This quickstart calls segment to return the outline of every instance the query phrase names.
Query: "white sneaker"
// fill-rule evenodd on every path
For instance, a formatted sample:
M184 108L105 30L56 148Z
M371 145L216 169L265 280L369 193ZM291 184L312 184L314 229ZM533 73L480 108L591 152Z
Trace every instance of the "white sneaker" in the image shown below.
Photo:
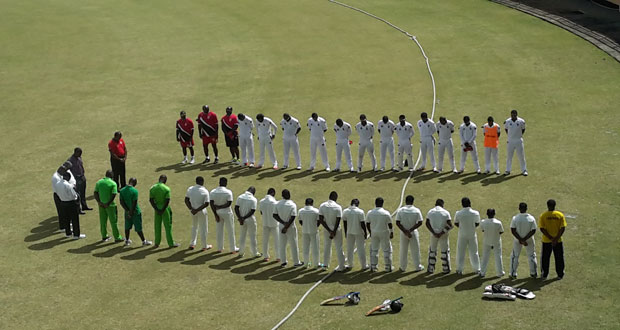
M132 243L133 242L129 239L128 238L125 242L125 246L130 246Z
M382 167L381 166L380 171L384 171L385 169L386 168Z
M525 171L521 174L524 176L528 176L528 172L526 171Z
M255 167L254 163L250 163L249 166L251 168Z
M86 238L86 235L85 234L81 234L78 236L73 236L73 239L76 240L82 239Z
M351 174L352 173L356 172L355 171L355 170L352 166L350 169Z
M145 240L142 242L142 246L149 246L153 244L153 242L151 241Z
M301 170L302 168L303 167L299 166L295 168L298 170Z
M327 172L330 172L331 171L330 167L328 167L324 170Z
M192 156L190 162L188 163L193 164L195 163L195 158L196 157Z
M186 164L188 161L187 157L184 157L183 162L182 160L181 164Z
M496 175L500 175L500 171L498 169L495 173Z

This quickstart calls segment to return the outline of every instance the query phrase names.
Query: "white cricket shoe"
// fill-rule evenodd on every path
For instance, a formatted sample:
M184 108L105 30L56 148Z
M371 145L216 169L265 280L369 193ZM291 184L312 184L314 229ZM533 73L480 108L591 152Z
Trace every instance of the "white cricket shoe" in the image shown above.
M190 162L188 163L193 164L195 163L195 158L196 157L192 156Z
M149 246L153 244L153 242L151 241L145 240L142 242L142 246Z
M186 164L188 161L187 157L184 157L184 158L181 163L182 164Z
M82 239L86 238L86 235L85 234L81 234L78 236L73 236L73 239L76 240Z

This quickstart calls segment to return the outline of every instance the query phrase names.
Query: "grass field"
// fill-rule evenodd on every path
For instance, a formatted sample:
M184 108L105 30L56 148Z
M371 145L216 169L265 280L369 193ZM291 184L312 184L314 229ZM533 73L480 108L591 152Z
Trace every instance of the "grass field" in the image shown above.
M212 189L220 176L228 176L235 196L254 184L261 198L268 187L288 188L299 206L307 196L323 202L331 189L338 190L342 204L357 196L367 211L377 195L384 196L388 210L396 209L407 173L338 173L259 170L228 166L180 166L181 153L174 139L174 122L182 108L194 118L206 102L221 115L227 105L252 116L260 111L278 122L285 111L304 122L314 110L332 124L340 116L354 125L362 112L375 122L384 114L394 118L404 112L412 122L433 105L431 85L423 58L413 43L383 23L323 0L280 1L136 1L0 1L0 133L4 220L1 226L0 329L175 329L199 328L212 329L269 329L289 312L304 292L326 273L279 268L275 263L186 250L192 220L183 203L184 192L198 174L204 176ZM565 238L566 276L562 281L519 279L505 282L530 288L539 296L534 301L492 302L480 300L483 286L498 281L492 278L480 280L472 274L443 276L414 273L362 273L357 270L335 275L318 287L285 325L284 329L385 328L479 328L486 329L540 327L547 329L617 328L620 321L617 299L620 293L617 243L619 203L620 66L613 59L580 38L547 23L484 0L399 1L348 0L353 4L384 18L417 36L428 54L437 83L438 102L435 118L443 114L456 123L467 113L480 126L489 114L501 123L515 107L528 124L525 146L530 176L490 177L472 174L470 161L465 175L415 173L405 191L416 196L416 205L426 212L440 196L453 214L462 196L468 195L476 209L496 208L506 228L520 201L526 201L535 217L544 211L547 198L556 198L560 210L570 216ZM50 176L78 144L83 148L89 193L110 164L106 144L115 130L122 130L129 150L128 175L138 177L147 238L152 239L153 212L148 206L147 191L161 173L167 174L172 192L175 239L184 245L178 249L125 248L118 244L99 244L98 217L95 210L80 219L88 239L74 242L52 232L58 227L50 189ZM362 313L383 300L403 295L405 306L400 314L365 318ZM363 292L360 307L319 307L320 300L354 290ZM308 131L300 133L303 165L308 167ZM420 231L423 264L427 258L428 231ZM504 263L506 268L512 240L504 234ZM335 160L332 132L327 136L332 167ZM210 243L215 243L215 224L210 214ZM519 274L527 275L527 262L522 254ZM456 234L451 234L452 262L456 253ZM505 149L500 147L500 167L505 168ZM230 159L223 144L219 143L223 161ZM395 257L399 252L398 233L393 241ZM282 147L278 139L276 153L282 161ZM540 253L540 233L535 234Z

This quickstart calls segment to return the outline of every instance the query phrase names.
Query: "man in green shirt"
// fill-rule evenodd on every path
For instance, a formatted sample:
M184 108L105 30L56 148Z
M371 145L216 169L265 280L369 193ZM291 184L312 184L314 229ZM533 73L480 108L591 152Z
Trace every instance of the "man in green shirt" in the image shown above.
M152 242L145 239L142 228L142 217L141 210L138 204L138 190L135 188L137 184L137 179L133 177L129 179L129 184L120 190L119 195L120 204L125 211L125 234L126 236L125 245L128 246L133 242L129 239L132 226L134 226L137 233L141 238L143 246L152 245Z
M102 241L105 242L110 240L110 238L107 234L107 220L109 219L115 241L116 242L122 242L123 238L119 232L117 224L117 208L114 200L117 193L117 183L112 179L114 175L112 170L107 170L105 177L97 182L95 187L94 196L99 206L100 229L102 237Z
M162 174L159 178L159 182L151 187L149 197L149 201L155 212L155 219L154 223L155 235L155 239L154 244L157 249L161 241L161 227L163 223L166 233L166 239L170 248L178 247L180 245L174 242L172 235L172 211L169 205L170 199L170 188L164 184L167 182L167 176Z

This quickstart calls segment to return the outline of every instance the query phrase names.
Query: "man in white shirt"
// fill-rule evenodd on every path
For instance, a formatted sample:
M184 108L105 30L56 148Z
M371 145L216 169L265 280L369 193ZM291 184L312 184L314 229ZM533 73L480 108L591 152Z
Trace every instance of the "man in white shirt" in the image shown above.
M404 272L407 268L408 260L408 253L410 250L414 266L414 271L422 271L424 268L420 261L421 260L419 242L419 233L417 229L423 224L423 217L421 211L413 205L415 196L409 195L405 198L406 205L398 209L395 217L397 226L400 230L400 270Z
M65 232L65 229L62 214L61 205L61 201L58 196L57 192L62 186L63 177L64 173L70 173L70 177L69 182L75 185L76 181L72 174L70 170L72 167L72 163L66 160L57 170L53 175L51 181L53 193L53 197L55 205L57 212L59 223L59 228L58 232Z
M476 143L477 128L475 123L471 122L469 116L464 116L463 121L459 128L459 132L461 141L461 152L460 169L458 173L464 172L465 164L467 157L468 153L471 153L475 169L478 174L480 174L480 168L478 158Z
M340 226L340 222L342 217L342 207L337 202L338 194L334 191L330 192L328 201L321 204L319 208L319 221L325 229L324 234L324 249L322 267L328 268L331 257L332 243L335 247L338 264L336 271L344 271L347 267L343 247L343 237L342 230Z
M277 169L278 165L272 141L275 139L277 128L276 124L269 118L264 116L264 115L260 113L256 116L257 120L256 126L259 144L259 152L260 154L258 163L256 167L260 169L263 165L265 160L265 148L269 154L270 160L273 166L273 169Z
M319 218L319 210L313 207L313 198L306 198L305 203L305 207L299 210L298 215L299 221L302 228L302 250L303 260L309 268L315 264L318 269L319 265L319 241L318 226L320 225ZM312 251L312 261L310 261L310 251Z
M56 184L56 192L60 200L61 219L63 222L65 230L65 234L67 238L72 238L75 240L81 239L86 237L86 235L80 233L79 215L80 211L79 196L75 188L75 184L71 183L72 174L68 171L65 171L60 182Z
M347 164L349 168L350 172L354 172L354 168L352 162L352 158L350 148L349 138L352 132L350 124L338 118L334 126L334 130L336 134L336 166L334 171L340 171L342 153L344 153Z
M522 247L525 246L530 271L530 275L533 279L537 277L537 265L534 236L537 228L536 219L527 212L527 204L523 202L519 204L519 211L521 212L513 217L510 225L512 234L514 236L513 247L510 258L511 259L510 276L513 280L517 278L518 260Z
M239 113L237 117L238 118L239 134L239 141L241 152L242 164L250 167L254 167L255 158L254 155L254 143L252 130L254 126L253 120L249 116L245 116L243 113Z
M219 253L223 251L224 241L224 228L226 228L231 253L236 253L240 250L236 246L234 227L233 213L231 207L233 199L233 193L227 188L226 188L228 180L222 176L219 181L219 186L210 192L210 203L211 209L214 214L216 222L216 236L218 252Z
M391 165L393 170L395 166L394 143L393 134L395 130L395 126L393 121L389 120L388 116L383 116L381 120L377 123L378 131L380 134L380 143L381 171L385 170L386 160L386 155L388 151L390 155Z
M364 153L368 152L371 162L372 169L376 171L377 169L376 162L376 158L374 152L374 145L372 140L374 133L374 125L370 122L368 122L366 117L363 113L360 117L360 122L357 123L355 127L360 139L359 141L358 158L358 172L361 172L363 163Z
M368 268L365 252L365 240L368 238L365 223L365 217L364 210L359 208L359 199L353 199L349 208L345 209L342 216L345 237L347 240L347 258L350 267L353 267L355 249L357 249L359 259L362 270L367 270Z
M412 148L411 139L415 133L414 129L411 123L407 122L405 115L400 114L399 118L399 122L396 126L395 130L398 137L398 170L403 170L403 158L405 154L406 156L405 165L409 165L409 171L413 171L415 165L412 158Z
M452 136L452 133L454 133L454 125L452 121L448 120L442 116L436 124L436 130L437 130L439 139L438 144L438 159L437 172L441 172L443 169L443 165L444 155L447 150L449 159L452 171L455 173L457 173L454 156Z
M275 197L276 192L274 188L269 188L265 197L259 201L258 206L260 212L262 216L263 223L262 232L263 233L262 240L262 251L264 257L264 261L269 261L270 257L269 250L269 240L272 236L274 244L274 250L277 257L276 261L280 262L278 223L273 217L277 201Z
M311 134L310 139L310 153L311 157L309 170L311 171L314 170L316 162L316 152L318 148L321 155L321 159L326 171L329 172L330 170L324 134L327 130L327 127L325 119L321 117L319 117L317 113L312 113L310 118L308 119L307 124L309 130Z
M289 162L289 155L291 148L294 155L298 170L302 169L301 168L301 159L299 149L299 143L297 135L301 131L301 127L298 120L287 113L283 113L283 119L280 124L282 128L283 132L283 139L284 163L282 169L288 168Z
M273 217L279 224L280 234L279 240L281 261L282 261L281 267L287 267L286 245L291 245L290 246L294 267L299 267L305 264L299 260L298 241L298 231L294 221L297 214L297 205L289 198L291 198L289 190L285 189L282 192L283 199L278 202L275 207Z
M486 274L487 267L492 249L494 251L496 272L497 276L500 277L504 276L502 256L502 248L501 235L504 231L504 229L501 221L495 218L495 209L487 209L487 219L482 220L480 225L481 229L484 234L483 251L482 256L480 276L484 277Z
M251 186L246 191L237 198L234 210L241 227L240 240L240 256L243 256L245 252L246 236L249 236L250 246L250 250L253 257L260 257L261 255L257 250L257 237L256 233L257 227L255 213L257 206L257 200L254 196L256 191L255 187Z
M451 269L450 262L449 237L449 232L453 227L451 221L451 217L449 212L443 208L445 202L441 199L437 199L434 207L427 213L425 225L431 234L430 237L429 252L427 272L430 273L434 273L436 263L437 247L438 243L441 250L442 272L445 274L449 273Z
M393 229L391 213L383 208L384 201L382 197L377 197L375 201L375 208L369 211L366 217L366 226L371 238L370 257L370 261L371 271L377 271L378 259L378 254L380 247L383 252L386 273L393 271L392 260L392 247L391 240L393 237Z
M461 201L463 209L460 210L455 213L454 222L455 226L459 228L457 243L457 274L463 275L465 253L467 249L473 270L478 274L480 273L480 263L478 251L478 244L476 230L480 223L480 217L479 212L471 208L471 202L469 198L463 197Z
M210 200L209 191L204 186L204 179L202 176L198 176L195 180L196 184L188 188L185 198L185 203L187 207L192 215L193 223L191 231L191 236L189 250L193 250L195 247L197 242L198 230L200 230L203 252L209 249L213 246L208 244L207 245L208 224L208 219L207 208L209 205Z
M438 172L435 166L434 145L435 141L433 135L436 131L436 127L434 122L428 118L427 112L421 112L421 119L417 123L418 130L420 134L420 144L421 156L422 156L420 165L417 170L421 171L424 170L427 162L427 153L430 158L430 162L434 172Z
M518 117L518 113L517 110L511 110L511 117L504 122L504 126L508 137L507 148L507 165L505 174L509 176L512 165L512 159L515 151L515 149L519 158L522 174L528 176L524 151L523 135L526 129L525 122L522 118Z

